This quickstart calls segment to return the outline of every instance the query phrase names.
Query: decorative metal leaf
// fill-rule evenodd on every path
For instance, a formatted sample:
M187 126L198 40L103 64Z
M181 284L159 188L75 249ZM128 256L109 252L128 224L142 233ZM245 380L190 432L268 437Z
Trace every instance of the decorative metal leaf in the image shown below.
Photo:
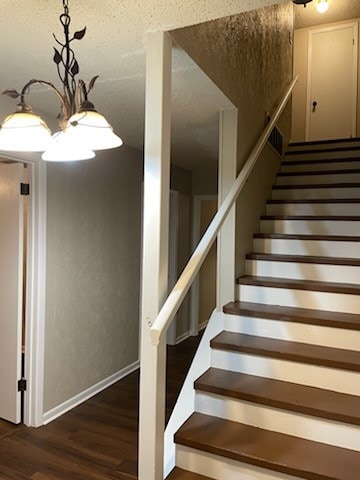
M58 65L62 60L62 58L60 52L54 47L53 46L54 50L54 55L53 59L56 64Z
M82 30L78 31L74 33L74 39L81 40L85 35L86 31L86 27Z
M97 79L100 77L98 76L94 76L96 77L93 77L89 83L88 93L89 92L93 89L93 88Z
M79 72L79 66L77 60L75 59L73 64L71 68L71 72L72 76L74 76L78 74Z
M4 91L1 93L15 99L19 97L20 95L20 94L17 90L13 89L8 89Z

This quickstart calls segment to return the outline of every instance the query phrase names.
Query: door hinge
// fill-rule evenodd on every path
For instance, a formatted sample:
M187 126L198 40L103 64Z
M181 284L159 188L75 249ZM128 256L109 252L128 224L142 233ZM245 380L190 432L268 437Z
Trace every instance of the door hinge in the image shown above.
M30 185L26 183L21 183L20 186L20 191L21 195L27 196L30 195Z
M18 391L21 392L25 392L27 389L27 383L26 379L22 378L18 381Z

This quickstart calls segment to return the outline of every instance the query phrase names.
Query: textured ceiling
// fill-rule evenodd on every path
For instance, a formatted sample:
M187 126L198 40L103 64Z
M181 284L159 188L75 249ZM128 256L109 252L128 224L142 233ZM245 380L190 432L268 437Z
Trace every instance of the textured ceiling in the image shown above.
M323 14L319 14L316 9L317 0L313 0L311 3L307 4L306 8L300 5L295 7L295 26L297 29L307 27L344 20L355 18L360 18L360 0L328 0L329 8L327 12Z
M71 31L80 30L86 25L87 31L85 38L76 44L76 55L80 65L80 77L87 81L95 75L101 75L91 97L97 109L105 115L126 144L142 150L143 142L145 70L145 54L144 45L147 31L170 30L200 23L281 2L281 0L103 0L69 0L70 13L72 18ZM0 0L0 91L10 87L20 89L30 79L39 78L59 84L55 65L52 60L54 42L52 32L62 37L62 28L57 18L62 12L62 0ZM217 113L219 109L229 107L230 103L184 52L175 47L173 55L173 105L172 120L173 140L172 153L174 162L190 168L217 158ZM59 107L56 98L44 89L35 87L28 99L29 103L54 126ZM15 104L14 100L0 96L0 119L13 110Z

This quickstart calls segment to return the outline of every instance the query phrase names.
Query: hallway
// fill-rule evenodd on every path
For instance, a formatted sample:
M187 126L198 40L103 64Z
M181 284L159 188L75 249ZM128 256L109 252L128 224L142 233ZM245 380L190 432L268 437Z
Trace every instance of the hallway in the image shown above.
M29 429L23 426L16 427L0 420L0 480L111 480L115 479L126 480L137 478L137 448L138 386L139 372L135 372L77 408L46 426L38 429ZM200 337L187 339L180 346L168 347L167 401L167 412L171 411L186 373L196 349Z

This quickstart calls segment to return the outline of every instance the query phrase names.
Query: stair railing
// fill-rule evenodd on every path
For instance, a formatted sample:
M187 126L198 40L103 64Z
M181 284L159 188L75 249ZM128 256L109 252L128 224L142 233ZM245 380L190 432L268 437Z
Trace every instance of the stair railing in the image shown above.
M291 96L298 77L296 77L291 83L269 122L260 137L235 181L191 257L175 285L163 305L154 321L148 318L149 331L156 361L152 364L157 365L163 363L166 352L166 333L171 323L193 283L217 236L230 211L243 188L267 142L270 135ZM151 465L158 465L147 472L146 480L163 480L162 469L159 464L163 465L161 455L162 449L149 444L149 449L154 451L154 459ZM165 396L165 379L157 372L153 375L154 381L152 387L154 391L160 387L164 390L161 395L163 400ZM140 368L153 368L145 363ZM148 411L149 415L156 416L156 412ZM163 401L159 401L159 406L163 406ZM162 432L166 425L161 425ZM164 441L162 437L159 441Z

